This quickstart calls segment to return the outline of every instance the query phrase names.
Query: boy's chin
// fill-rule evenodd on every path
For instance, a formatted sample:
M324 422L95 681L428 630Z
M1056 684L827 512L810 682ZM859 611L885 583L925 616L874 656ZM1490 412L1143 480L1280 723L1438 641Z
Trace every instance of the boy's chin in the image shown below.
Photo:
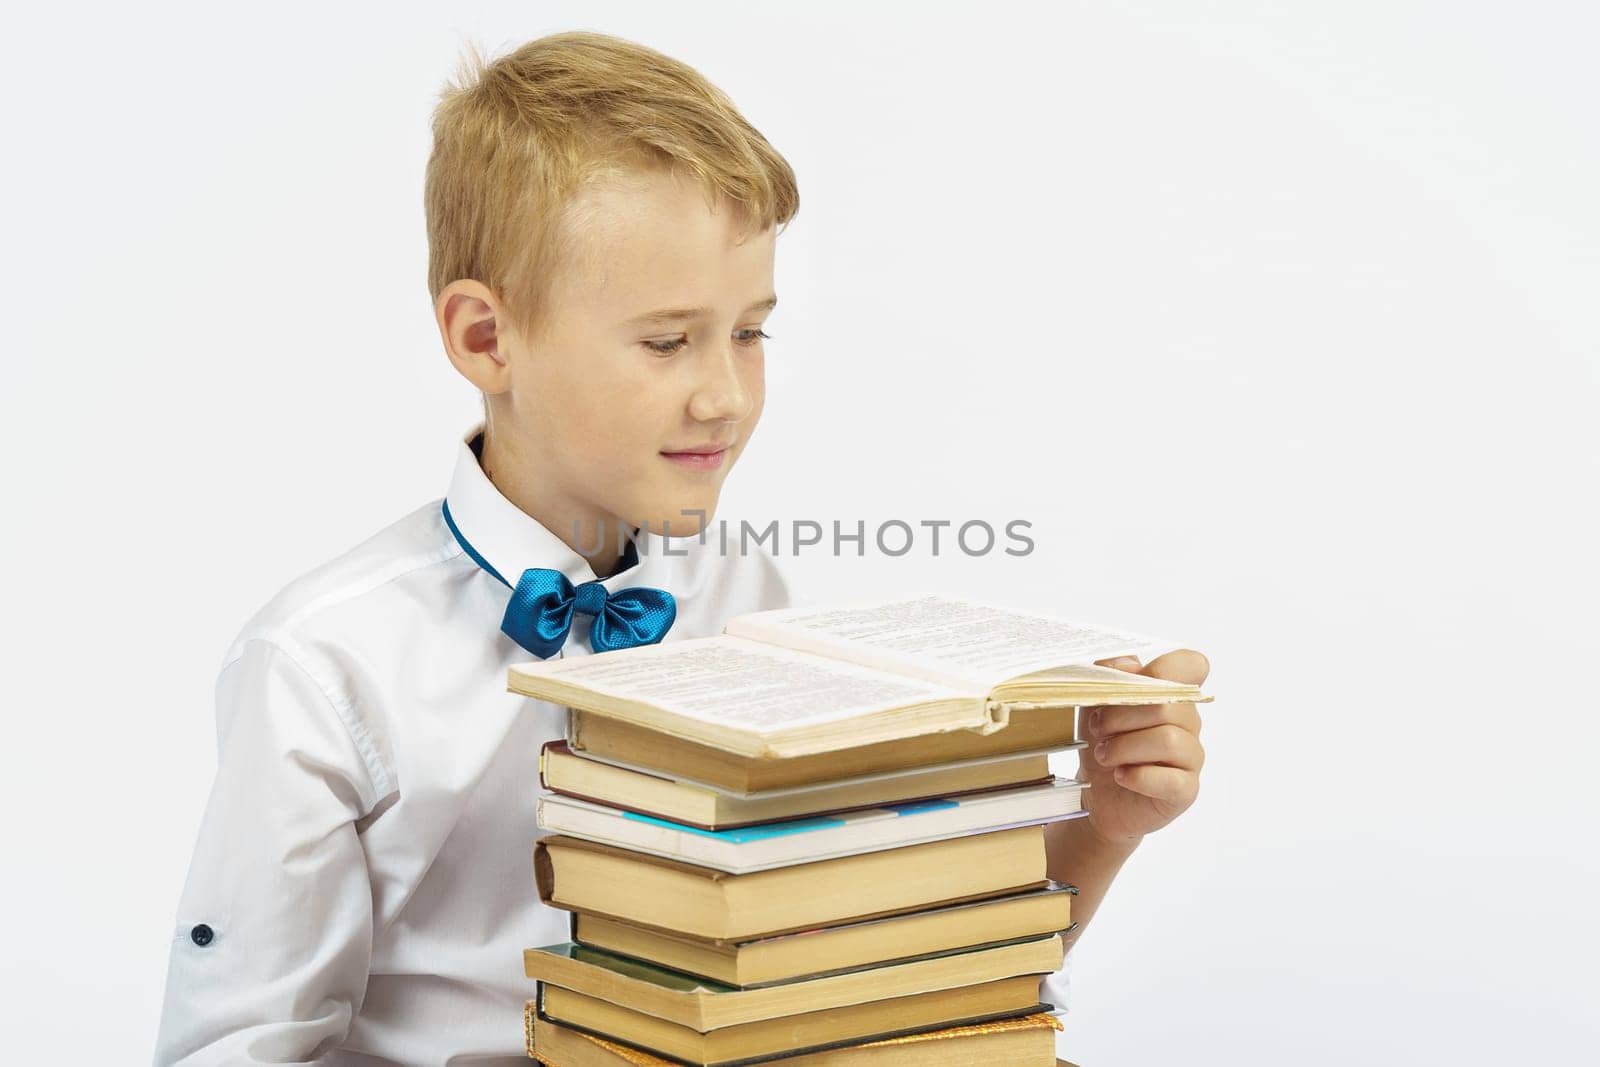
M643 510L639 515L638 521L640 526L655 535L676 538L697 536L712 523L717 503L717 495L702 498L690 499L674 499Z

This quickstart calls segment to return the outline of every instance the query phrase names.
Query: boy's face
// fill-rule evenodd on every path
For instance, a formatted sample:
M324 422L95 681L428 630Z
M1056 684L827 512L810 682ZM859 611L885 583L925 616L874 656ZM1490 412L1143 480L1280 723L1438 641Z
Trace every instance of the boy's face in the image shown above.
M724 202L713 215L699 186L665 171L630 173L630 184L589 188L573 204L572 249L553 282L539 336L523 339L500 326L499 349L511 387L489 398L496 452L528 501L517 501L563 538L574 532L589 545L596 544L596 527L614 545L619 522L672 536L697 534L714 511L722 484L757 424L764 402L764 354L760 329L774 303L774 229L740 235L733 207Z

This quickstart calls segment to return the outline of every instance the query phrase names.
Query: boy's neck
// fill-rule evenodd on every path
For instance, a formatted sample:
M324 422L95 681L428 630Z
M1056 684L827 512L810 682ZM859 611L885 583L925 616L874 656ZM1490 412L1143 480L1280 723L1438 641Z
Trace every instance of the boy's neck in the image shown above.
M473 450L485 475L503 496L585 559L598 579L608 577L637 558L629 543L633 530L614 518L601 515L576 515L570 510L563 515L558 504L552 509L552 495L542 489L517 478L515 472L526 468L504 452L498 438L491 438L486 431L472 441ZM624 535L619 539L619 528Z

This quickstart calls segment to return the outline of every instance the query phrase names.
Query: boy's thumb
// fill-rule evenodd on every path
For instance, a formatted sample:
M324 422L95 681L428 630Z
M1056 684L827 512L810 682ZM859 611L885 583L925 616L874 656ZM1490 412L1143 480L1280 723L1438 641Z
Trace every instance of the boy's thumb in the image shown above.
M1209 675L1209 661L1201 652L1191 649L1177 649L1161 655L1142 668L1139 673L1152 677L1194 685L1201 685Z

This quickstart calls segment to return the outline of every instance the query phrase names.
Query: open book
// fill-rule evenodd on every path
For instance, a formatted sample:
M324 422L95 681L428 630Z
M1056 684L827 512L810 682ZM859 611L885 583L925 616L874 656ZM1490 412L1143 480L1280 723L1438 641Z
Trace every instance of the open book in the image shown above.
M1084 705L1210 701L1197 687L1094 665L1095 660L1178 647L1167 642L1107 628L938 596L860 606L788 609L743 615L726 624L723 636L672 641L582 657L537 661L511 667L509 690L747 757L785 759L930 734L970 729L983 735L1004 728L1013 709L1058 708L1067 714Z

